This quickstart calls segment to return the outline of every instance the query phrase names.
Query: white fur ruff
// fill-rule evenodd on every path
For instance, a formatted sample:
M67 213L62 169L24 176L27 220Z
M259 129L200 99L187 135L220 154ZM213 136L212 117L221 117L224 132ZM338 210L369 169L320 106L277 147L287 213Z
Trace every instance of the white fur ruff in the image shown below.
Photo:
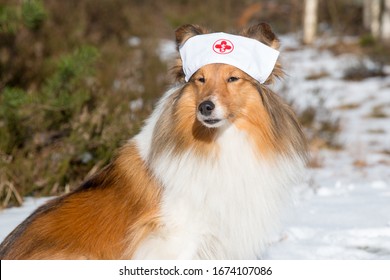
M135 253L134 259L255 259L260 257L269 240L270 235L278 228L281 208L288 200L289 186L303 170L304 163L300 158L276 158L271 163L258 156L253 147L249 135L230 124L223 129L217 139L215 151L206 159L199 158L190 150L178 156L173 156L170 151L166 151L152 162L148 162L154 128L169 96L175 92L177 88L166 93L141 132L135 137L141 156L150 166L153 173L162 183L163 189L160 220L162 225L157 231L146 238Z

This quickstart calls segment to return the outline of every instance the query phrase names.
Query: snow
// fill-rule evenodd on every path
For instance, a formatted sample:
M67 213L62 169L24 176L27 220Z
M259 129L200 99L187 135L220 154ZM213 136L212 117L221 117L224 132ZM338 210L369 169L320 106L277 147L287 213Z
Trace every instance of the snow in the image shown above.
M356 65L362 58L349 54L335 56L331 52L308 47L297 48L297 41L291 36L284 39L290 51L285 52L284 58L288 73L286 94L298 110L313 106L324 106L331 113L327 117L341 119L341 130L338 137L343 147L340 151L324 150L316 151L315 155L320 162L320 168L307 169L306 181L295 189L295 212L286 218L284 231L279 239L275 240L264 257L268 259L390 259L390 82L390 78L371 78L360 81L347 81L342 79L344 72L350 67ZM376 106L383 106L383 111L387 114L386 118L375 118L370 116ZM325 73L324 78L309 80L305 78L318 73ZM374 63L363 59L369 68Z
M319 164L318 168L308 168L304 182L294 188L295 208L284 221L285 226L280 236L276 237L263 258L268 259L383 259L390 260L390 67L385 68L389 77L381 78L368 78L361 81L347 81L342 78L348 68L363 63L370 67L375 64L366 58L351 54L344 54L336 56L321 46L338 42L332 38L328 40L321 38L314 47L301 46L293 35L281 37L282 47L282 60L288 77L276 86L276 90L284 91L284 97L291 100L296 110L302 110L310 106L315 106L320 110L319 119L340 119L341 129L337 137L343 148L339 150L322 149L313 151L313 156ZM7 209L0 212L0 241L4 238L12 229L48 198L27 198L23 207ZM174 49L174 43L169 42L161 47L164 51L164 59L170 57ZM377 109L385 115L380 119L372 115ZM306 78L321 74L321 78L315 79Z
M176 55L176 43L173 41L165 39L161 39L159 43L159 47L157 49L157 53L160 57L162 61L169 62L173 60L171 59L174 59Z
M26 197L22 207L15 207L7 209L0 212L0 239L1 241L19 224L38 207L51 198L47 197L41 198L36 198Z

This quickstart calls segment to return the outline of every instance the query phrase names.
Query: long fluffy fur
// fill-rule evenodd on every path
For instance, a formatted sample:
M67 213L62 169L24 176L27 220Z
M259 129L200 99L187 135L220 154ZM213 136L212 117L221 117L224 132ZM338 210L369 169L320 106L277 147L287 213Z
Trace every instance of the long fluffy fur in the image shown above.
M305 165L307 148L303 134L293 112L275 93L232 66L219 64L207 65L194 74L188 83L184 82L180 59L175 69L177 84L163 96L140 133L123 146L112 163L71 193L53 200L39 208L10 234L0 246L0 259L251 259L259 257L267 244L270 236L278 226L280 211L288 201L290 184L298 179ZM205 100L212 100L216 105L216 114L224 117L224 126L207 126L197 117L198 105ZM268 25L260 24L243 31L242 35L257 39L276 49L280 45ZM185 25L176 31L178 47L192 36L205 33L204 29L194 25ZM283 74L279 61L266 84ZM234 83L226 82L230 76L239 77ZM206 78L206 82L200 82L199 77Z

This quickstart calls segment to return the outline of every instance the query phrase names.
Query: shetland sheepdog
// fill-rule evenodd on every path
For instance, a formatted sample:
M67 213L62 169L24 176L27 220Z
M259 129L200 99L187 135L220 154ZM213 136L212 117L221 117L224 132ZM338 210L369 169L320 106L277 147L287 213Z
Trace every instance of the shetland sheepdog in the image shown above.
M118 152L110 164L94 175L72 192L54 199L40 207L7 236L0 247L0 259L253 259L261 257L280 221L281 209L288 203L291 184L297 181L304 170L307 154L307 147L303 133L292 110L267 86L284 74L278 60L265 83L260 83L245 72L231 65L223 63L211 63L202 67L185 82L182 61L179 57L173 69L176 79L173 87L165 93L138 135L128 141ZM280 44L268 24L260 23L242 31L240 36L257 40L276 50ZM190 37L208 33L205 29L196 25L185 25L175 31L178 50Z

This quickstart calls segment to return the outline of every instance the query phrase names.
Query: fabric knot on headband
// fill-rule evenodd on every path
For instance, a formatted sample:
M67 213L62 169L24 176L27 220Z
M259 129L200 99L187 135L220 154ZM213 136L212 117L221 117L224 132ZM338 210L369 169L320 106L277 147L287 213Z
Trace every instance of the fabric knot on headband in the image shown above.
M181 46L179 50L183 65L183 69L185 76L185 81L188 81L195 72L205 65L215 63L222 63L231 65L236 67L243 71L261 83L264 83L271 74L280 52L256 40L251 38L219 32L207 34L197 35L190 38Z

